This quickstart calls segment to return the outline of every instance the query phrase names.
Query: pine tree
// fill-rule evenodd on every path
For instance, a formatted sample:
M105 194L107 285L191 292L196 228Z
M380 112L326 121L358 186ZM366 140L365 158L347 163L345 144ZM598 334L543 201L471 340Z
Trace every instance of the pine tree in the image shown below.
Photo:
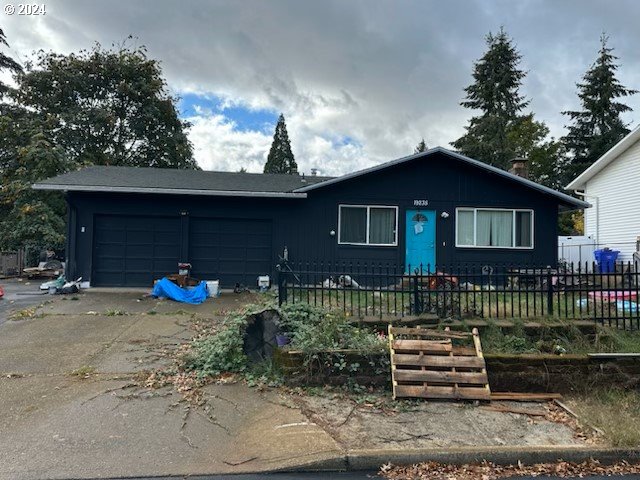
M421 140L415 148L414 150L414 154L420 153L424 152L428 150L428 147L423 137Z
M496 36L489 32L486 38L487 50L481 59L474 64L473 75L474 83L465 88L466 98L460 103L463 107L481 111L480 115L471 118L465 135L451 144L464 155L501 168L508 168L509 162L515 155L514 149L508 139L509 131L518 120L519 113L530 103L518 92L526 73L519 66L521 56L512 40L502 28Z
M264 169L264 173L273 173L298 174L297 165L294 156L292 152L290 143L283 114L281 114L278 119L270 151Z
M566 181L570 181L585 170L629 132L628 125L624 123L620 117L622 113L632 111L631 107L615 100L635 94L637 90L628 89L621 84L615 75L619 65L614 62L619 58L613 54L613 49L607 45L608 38L604 33L601 37L601 46L596 61L584 75L581 83L577 84L579 97L582 109L578 111L566 111L562 113L568 116L573 123L568 127L568 133L562 140L570 157L569 164L565 173Z

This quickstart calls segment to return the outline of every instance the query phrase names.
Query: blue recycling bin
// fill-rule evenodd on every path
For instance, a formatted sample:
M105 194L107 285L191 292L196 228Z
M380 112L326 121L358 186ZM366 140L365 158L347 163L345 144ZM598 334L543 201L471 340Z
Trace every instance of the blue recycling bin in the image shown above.
M594 256L599 268L600 273L615 273L615 263L617 259L620 252L616 250L612 250L606 248L594 251Z

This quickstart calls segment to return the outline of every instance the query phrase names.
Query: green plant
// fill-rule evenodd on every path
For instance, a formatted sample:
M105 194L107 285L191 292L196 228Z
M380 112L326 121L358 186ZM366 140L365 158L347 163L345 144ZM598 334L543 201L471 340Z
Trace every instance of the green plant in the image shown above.
M106 313L105 311L105 316L120 316L127 315L127 312L121 310L115 309L107 309Z
M588 425L599 428L603 432L606 439L611 446L618 447L636 447L640 445L640 394L636 391L625 391L621 389L609 388L596 388L584 393L572 396L568 401L570 405L576 412L580 420Z
M252 387L256 386L263 387L261 386L276 387L283 384L283 375L276 363L271 360L266 360L264 361L250 366L244 374L245 379L248 385Z
M265 305L249 305L244 309L230 314L226 317L220 330L212 335L206 335L193 341L189 350L182 357L182 369L197 372L198 377L216 376L226 372L244 372L248 365L248 360L243 350L245 333L249 317L265 310Z
M68 373L69 376L74 376L80 378L87 378L89 377L96 372L96 368L92 366L88 365L84 365Z

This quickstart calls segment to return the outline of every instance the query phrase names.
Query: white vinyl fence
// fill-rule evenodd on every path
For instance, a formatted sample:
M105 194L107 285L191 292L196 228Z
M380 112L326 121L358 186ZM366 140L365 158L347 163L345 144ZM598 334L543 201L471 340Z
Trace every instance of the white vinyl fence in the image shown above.
M565 262L569 264L573 263L577 267L579 263L584 269L585 262L588 266L588 271L591 271L594 260L594 252L597 248L595 240L592 236L558 236L558 259L560 263Z

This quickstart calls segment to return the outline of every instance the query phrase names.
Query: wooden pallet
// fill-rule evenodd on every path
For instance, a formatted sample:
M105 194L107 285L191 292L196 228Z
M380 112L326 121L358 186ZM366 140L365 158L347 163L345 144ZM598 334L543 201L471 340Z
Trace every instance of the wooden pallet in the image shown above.
M388 329L390 346L393 390L393 398L459 399L464 400L491 400L485 361L483 355L478 331L475 327L471 333L444 331L418 328L394 327L390 325ZM472 337L473 347L453 345L453 340L464 340Z

